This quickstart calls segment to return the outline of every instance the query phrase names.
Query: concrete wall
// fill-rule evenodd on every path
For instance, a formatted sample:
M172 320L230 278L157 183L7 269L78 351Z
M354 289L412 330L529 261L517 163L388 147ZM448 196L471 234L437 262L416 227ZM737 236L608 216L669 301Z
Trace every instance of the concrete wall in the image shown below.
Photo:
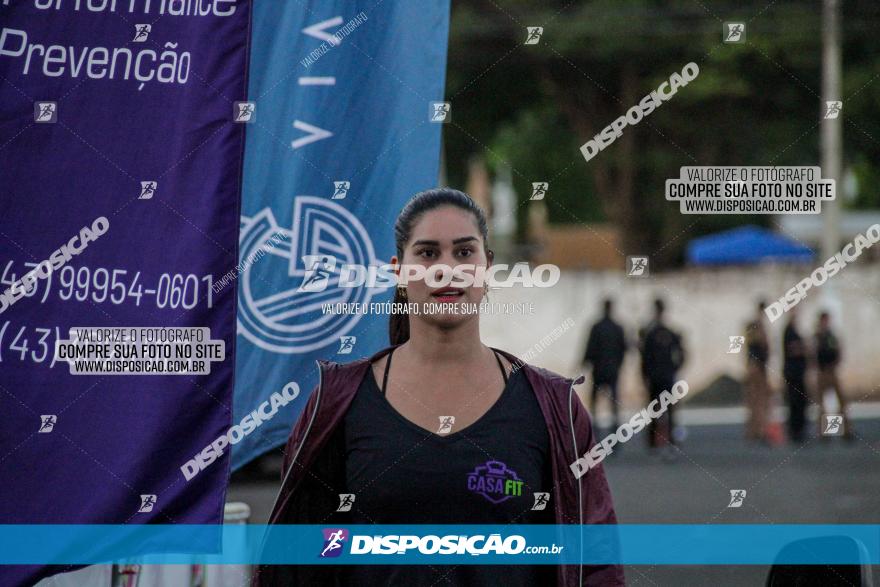
M575 325L529 361L568 376L583 372L580 363L589 327L598 316L601 300L608 296L616 300L615 315L635 343L639 326L650 318L654 296L662 296L667 304L668 323L684 335L689 360L681 375L688 381L692 393L699 391L718 376L726 373L740 380L744 372L744 354L727 354L729 336L744 333L744 326L753 314L757 299L775 300L811 272L814 266L764 266L750 269L691 270L653 275L648 278L628 278L621 272L564 272L559 283L550 288L492 290L489 295L490 302L533 303L534 315L487 315L482 318L482 335L488 344L522 355L543 337L571 318ZM814 288L797 307L802 335L812 334L819 308L831 308L832 321L843 346L842 383L848 396L857 400L868 394L879 395L880 375L880 265L848 266L819 288ZM621 392L624 405L634 408L643 396L637 353L632 349L625 360ZM769 326L773 344L770 366L771 382L778 390L781 386L781 336L788 316L784 316ZM824 302L832 288L839 301L836 305Z

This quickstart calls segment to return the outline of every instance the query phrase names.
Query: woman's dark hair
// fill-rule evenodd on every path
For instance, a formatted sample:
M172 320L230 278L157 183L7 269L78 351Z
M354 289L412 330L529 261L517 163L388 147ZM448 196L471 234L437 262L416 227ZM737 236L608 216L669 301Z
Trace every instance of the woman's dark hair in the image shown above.
M488 247L488 226L485 212L471 197L461 191L449 188L437 188L417 193L407 202L397 217L394 228L396 252L398 259L402 262L404 250L411 237L413 227L425 213L443 206L453 206L472 214L484 243L488 258L491 258L491 252ZM409 321L406 313L391 313L389 321L389 338L392 345L402 344L409 339ZM397 287L394 297L394 303L405 303L406 299Z

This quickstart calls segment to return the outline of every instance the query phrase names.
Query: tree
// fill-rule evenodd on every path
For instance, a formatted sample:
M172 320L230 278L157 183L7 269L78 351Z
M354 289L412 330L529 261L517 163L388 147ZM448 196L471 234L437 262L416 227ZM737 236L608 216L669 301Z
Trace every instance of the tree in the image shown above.
M743 223L768 224L770 216L684 216L664 196L665 179L678 176L681 165L818 165L820 45L820 12L817 5L800 2L757 2L720 7L713 3L600 0L589 2L499 0L454 2L449 55L448 96L453 96L454 120L445 133L451 178L460 180L464 161L475 151L512 165L520 197L528 198L530 181L552 181L547 202L552 223L591 222L604 218L619 225L625 254L649 252L660 267L679 261L687 238ZM863 181L876 175L880 132L876 113L880 95L874 56L880 44L871 29L879 23L878 11L870 1L848 3L844 16L844 82L851 99L845 99L845 158L857 162L856 171ZM587 162L577 149L691 60L700 66L700 76L635 126L627 126L615 142ZM723 21L746 21L746 41L741 44L721 43ZM524 45L527 25L545 27L537 45ZM877 197L859 197L858 204L877 205Z

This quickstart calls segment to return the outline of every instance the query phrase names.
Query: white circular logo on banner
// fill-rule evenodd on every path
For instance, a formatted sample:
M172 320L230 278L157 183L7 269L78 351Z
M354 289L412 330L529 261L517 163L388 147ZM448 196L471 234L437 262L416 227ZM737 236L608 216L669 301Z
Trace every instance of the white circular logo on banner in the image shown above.
M320 197L297 196L294 203L292 230L285 230L278 225L271 210L267 207L250 219L244 218L240 241L240 258L248 259L262 248L266 254L243 271L238 306L238 331L254 344L267 351L290 354L309 352L331 344L338 344L339 338L352 330L364 314L342 314L324 313L322 309L326 304L349 303L367 304L380 290L364 287L339 287L339 269L346 264L368 266L378 264L370 237L357 217L336 203ZM279 287L279 274L289 278Z

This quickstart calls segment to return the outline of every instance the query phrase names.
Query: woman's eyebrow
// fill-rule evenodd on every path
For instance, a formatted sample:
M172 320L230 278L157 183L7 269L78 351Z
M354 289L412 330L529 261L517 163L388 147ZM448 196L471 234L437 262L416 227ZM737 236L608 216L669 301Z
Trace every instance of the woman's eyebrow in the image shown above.
M466 236L464 237L460 237L453 240L451 244L456 245L465 242L478 241L478 238L474 236ZM417 240L412 243L412 246L424 245L433 246L438 246L440 245L439 241L433 240Z
M473 236L467 236L465 237L461 237L453 240L453 245L459 244L465 242L478 241L477 237Z

